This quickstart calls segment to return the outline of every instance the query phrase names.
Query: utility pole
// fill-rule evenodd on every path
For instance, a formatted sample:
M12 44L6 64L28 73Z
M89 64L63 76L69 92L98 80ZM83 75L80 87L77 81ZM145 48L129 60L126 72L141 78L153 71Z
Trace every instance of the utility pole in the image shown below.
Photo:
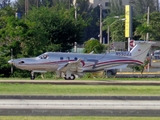
M102 6L103 5L99 4L100 10L100 34L99 35L101 45L102 43Z
M71 6L70 1L71 0L68 0L69 4L68 2L69 6L69 10L70 8L70 4Z
M147 20L147 26L149 26L149 20L150 8L148 7ZM147 42L149 39L149 33L147 31L146 40Z
M147 26L149 26L149 20L150 8L148 6L147 19ZM149 73L150 63L151 59L149 59L149 62L147 66L148 66L147 69ZM147 42L149 39L149 33L147 31L146 40Z
M74 0L75 4L74 2L75 12L75 19L77 22L77 0Z
M25 15L27 15L28 11L28 0L25 0Z
M39 0L37 0L37 7L38 9L39 1Z
M74 0L73 3L75 10L75 21L77 21L77 0ZM74 42L74 51L76 54L77 50L77 42ZM77 35L75 33L75 39ZM69 0L69 4L70 2L70 0Z
M28 12L28 0L25 0L25 22L26 20L26 16Z
M108 39L107 37L108 43L108 53L110 53L110 26L108 24L108 31L107 29L108 36L107 34Z

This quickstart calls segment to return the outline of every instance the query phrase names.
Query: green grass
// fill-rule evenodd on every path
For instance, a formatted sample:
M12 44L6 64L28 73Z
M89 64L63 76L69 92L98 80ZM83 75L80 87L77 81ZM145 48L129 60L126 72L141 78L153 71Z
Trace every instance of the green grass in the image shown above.
M102 95L106 96L117 95L135 95L133 96L140 95L149 95L153 96L160 95L160 87L158 86L121 86L119 85L115 86L109 85L111 86L105 85L61 85L43 84L14 84L4 83L0 83L0 95L39 95L91 95L98 96Z
M160 118L158 117L104 117L100 116L96 117L86 116L87 117L81 116L83 117L78 116L74 117L66 117L68 116L62 117L63 116L57 117L52 117L36 116L33 117L29 116L0 116L0 120L98 120L96 119L101 120L159 120Z

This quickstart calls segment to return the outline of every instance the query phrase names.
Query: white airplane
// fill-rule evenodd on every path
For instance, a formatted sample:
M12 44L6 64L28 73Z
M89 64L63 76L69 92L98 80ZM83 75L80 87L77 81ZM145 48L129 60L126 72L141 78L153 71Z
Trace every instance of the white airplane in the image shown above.
M87 72L91 72L104 70L113 69L118 69L123 67L127 67L128 64L139 64L137 65L143 64L144 61L149 50L151 46L154 42L146 41L136 41L136 45L131 51L123 52L117 52L114 54L89 54L75 53L71 53L51 52L47 52L43 54L36 57L30 58L23 58L11 60L8 61L8 63L12 64L16 67L20 69L27 70L31 71L31 79L35 79L34 73L38 72L43 73L43 72L52 71L50 72L56 71L59 76L61 76L63 72L63 77L67 80L74 80L76 75L80 76L84 74L83 73Z

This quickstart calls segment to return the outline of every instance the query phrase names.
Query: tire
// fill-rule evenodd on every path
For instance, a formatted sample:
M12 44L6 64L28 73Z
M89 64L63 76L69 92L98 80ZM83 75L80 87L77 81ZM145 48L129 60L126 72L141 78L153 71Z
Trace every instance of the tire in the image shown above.
M106 72L106 76L109 77L113 77L114 75L113 71L111 70L107 70Z
M70 80L74 80L75 79L75 75L73 74L71 74Z
M72 75L68 78L64 77L65 80L74 80L75 79L75 75L74 74L70 74Z
M31 76L31 80L34 80L35 78L35 76Z

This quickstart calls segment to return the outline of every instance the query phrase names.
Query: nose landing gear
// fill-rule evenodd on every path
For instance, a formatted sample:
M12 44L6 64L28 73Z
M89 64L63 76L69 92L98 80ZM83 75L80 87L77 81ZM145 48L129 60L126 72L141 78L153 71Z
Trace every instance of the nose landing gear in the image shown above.
M32 80L36 79L35 78L34 72L32 70L31 74L31 78L30 76L31 80Z

